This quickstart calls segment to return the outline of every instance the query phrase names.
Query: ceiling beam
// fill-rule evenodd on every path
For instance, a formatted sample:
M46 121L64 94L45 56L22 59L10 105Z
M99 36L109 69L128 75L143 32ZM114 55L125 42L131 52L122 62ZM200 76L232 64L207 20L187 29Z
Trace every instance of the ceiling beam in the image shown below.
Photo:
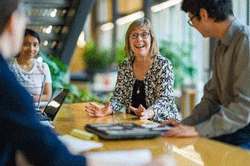
M74 53L77 41L79 36L82 31L87 17L95 1L96 0L80 0L80 2L76 12L75 16L71 25L70 30L67 36L65 41L64 41L62 49L60 53L59 54L60 59L65 65L69 66L71 59Z

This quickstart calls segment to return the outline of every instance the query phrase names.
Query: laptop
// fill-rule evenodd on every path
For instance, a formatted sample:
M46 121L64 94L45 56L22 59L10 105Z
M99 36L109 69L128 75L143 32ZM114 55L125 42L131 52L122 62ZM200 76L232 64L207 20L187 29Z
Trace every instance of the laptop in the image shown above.
M39 116L39 120L42 121L53 121L62 105L65 99L69 92L69 89L58 88L54 93L51 99L46 106L43 111L40 111L38 112Z
M133 123L110 123L106 124L102 123L97 123L99 124L88 124L84 127L87 131L98 135L100 139L109 140L116 140L139 139L150 139L155 138L161 135L162 131L156 130L150 129L152 128L147 128L137 124Z

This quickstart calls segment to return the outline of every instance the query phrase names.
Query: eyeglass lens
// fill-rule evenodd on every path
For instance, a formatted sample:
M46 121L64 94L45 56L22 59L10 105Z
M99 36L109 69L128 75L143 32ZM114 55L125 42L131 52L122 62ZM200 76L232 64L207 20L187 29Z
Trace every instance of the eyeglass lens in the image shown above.
M144 32L142 33L138 34L140 33L131 33L131 38L134 39L135 39L139 36L142 36L140 37L144 39L148 38L149 34L148 32Z

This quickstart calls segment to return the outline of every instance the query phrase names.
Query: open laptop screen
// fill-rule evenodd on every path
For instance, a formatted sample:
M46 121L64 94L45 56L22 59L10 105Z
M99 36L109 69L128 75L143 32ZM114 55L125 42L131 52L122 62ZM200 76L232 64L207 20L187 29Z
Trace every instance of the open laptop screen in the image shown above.
M49 120L54 120L55 117L64 101L69 92L69 90L68 89L58 88L54 93L51 100L50 101L47 105L44 110L44 113L51 119Z

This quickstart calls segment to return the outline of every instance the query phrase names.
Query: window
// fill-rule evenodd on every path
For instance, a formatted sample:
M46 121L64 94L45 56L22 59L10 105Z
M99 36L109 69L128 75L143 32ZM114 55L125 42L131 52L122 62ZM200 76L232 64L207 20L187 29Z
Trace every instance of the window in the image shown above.
M248 0L247 7L248 13L248 17L247 22L250 27L250 0Z
M240 4L238 0L233 0L233 7L234 15L244 24L248 24L249 20L249 0L241 0Z

